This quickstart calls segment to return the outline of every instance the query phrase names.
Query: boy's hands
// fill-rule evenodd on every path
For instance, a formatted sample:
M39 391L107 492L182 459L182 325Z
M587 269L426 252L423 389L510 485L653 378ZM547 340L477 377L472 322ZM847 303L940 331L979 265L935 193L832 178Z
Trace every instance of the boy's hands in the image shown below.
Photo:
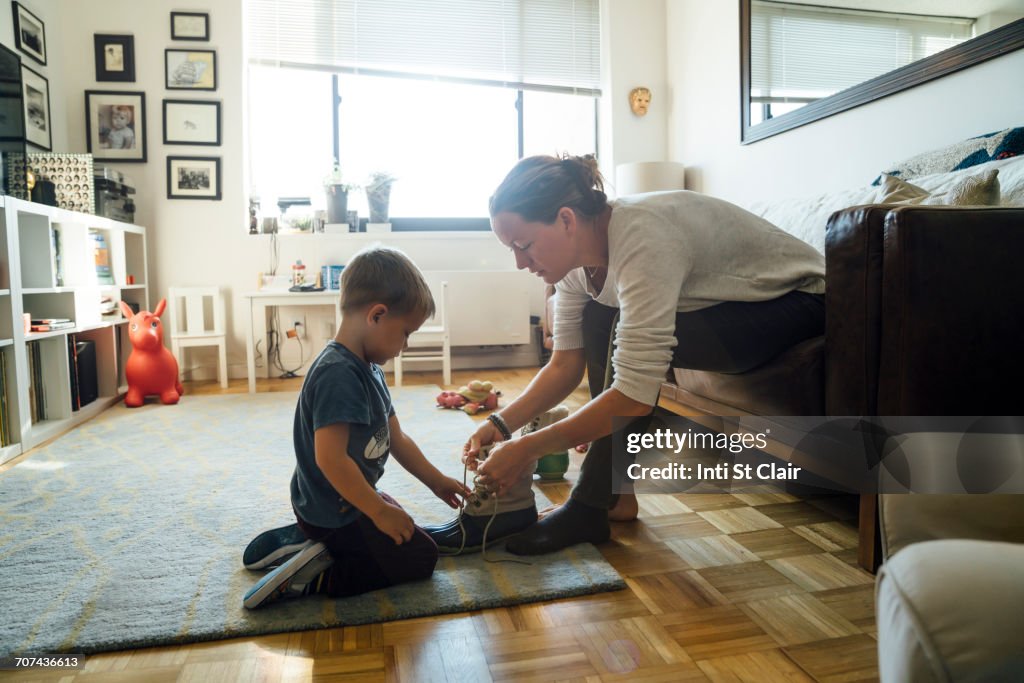
M460 481L453 478L442 475L430 488L434 494L452 508L457 509L462 507L463 501L470 492L468 488Z
M410 540L415 532L415 526L411 517L401 508L391 504L380 498L381 505L368 515L378 529L391 538L399 545Z

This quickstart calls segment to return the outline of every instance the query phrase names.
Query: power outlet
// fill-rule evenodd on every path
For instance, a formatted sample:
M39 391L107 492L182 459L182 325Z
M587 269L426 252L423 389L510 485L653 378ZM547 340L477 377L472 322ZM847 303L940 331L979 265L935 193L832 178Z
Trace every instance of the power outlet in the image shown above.
M296 334L299 339L304 339L307 337L305 316L303 316L294 320L292 327Z

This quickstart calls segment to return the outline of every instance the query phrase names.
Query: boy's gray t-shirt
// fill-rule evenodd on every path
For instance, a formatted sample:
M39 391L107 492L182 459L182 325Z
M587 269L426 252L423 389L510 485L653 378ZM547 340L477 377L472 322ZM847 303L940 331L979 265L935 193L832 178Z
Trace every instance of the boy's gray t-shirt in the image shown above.
M355 520L362 513L340 496L316 464L314 436L316 430L333 424L348 423L349 431L347 452L336 457L348 457L355 461L368 483L374 487L384 471L390 448L388 420L394 411L382 368L365 361L332 339L312 363L303 383L295 413L293 433L296 467L291 483L291 499L296 512L306 522L322 528L338 528Z

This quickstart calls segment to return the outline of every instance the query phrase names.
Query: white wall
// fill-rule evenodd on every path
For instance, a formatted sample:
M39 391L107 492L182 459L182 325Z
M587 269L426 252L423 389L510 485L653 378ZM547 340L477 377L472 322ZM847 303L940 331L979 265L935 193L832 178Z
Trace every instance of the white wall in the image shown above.
M867 185L889 164L918 153L987 132L1024 124L1024 90L1016 86L1024 72L1024 50L1012 53L903 92L746 146L740 145L738 0L668 0L666 11L668 77L674 97L669 129L670 159L686 163L688 188L742 203L763 199L800 196Z
M614 179L614 168L617 164L639 161L662 161L667 159L669 119L672 96L666 69L666 32L664 26L666 0L604 0L601 4L602 88L603 97L600 106L600 159L602 172L612 183ZM642 117L635 116L630 110L628 95L632 89L639 86L648 87L653 95L648 114Z
M258 273L268 271L271 258L269 237L249 235L244 173L244 68L241 0L191 0L186 7L172 0L90 0L59 0L59 22L63 24L64 86L53 95L67 99L69 151L85 152L84 90L144 90L146 94L148 163L115 166L134 179L138 192L136 221L149 228L150 288L153 306L170 286L213 284L226 288L228 295L229 362L231 377L244 377L246 320L243 294L256 288ZM495 238L472 240L467 248L426 236L394 242L427 270L512 270L515 262ZM163 146L161 100L165 98L192 98L213 99L222 101L223 130L221 147ZM221 156L223 197L222 201L166 200L166 157L170 155ZM218 89L214 92L167 91L164 87L164 48L192 46L217 50ZM137 83L131 84L96 83L93 60L93 33L134 33ZM344 263L366 241L362 239L281 237L278 273L288 273L290 264L299 258L316 272L323 263ZM209 43L170 41L169 27L170 10L210 12L211 39ZM306 357L320 348L326 316L311 308L305 312L308 331L314 343L306 345ZM531 301L531 312L539 315L543 308L543 285L538 279ZM283 349L285 365L294 365L296 345L288 343ZM292 318L292 311L282 311L282 319Z

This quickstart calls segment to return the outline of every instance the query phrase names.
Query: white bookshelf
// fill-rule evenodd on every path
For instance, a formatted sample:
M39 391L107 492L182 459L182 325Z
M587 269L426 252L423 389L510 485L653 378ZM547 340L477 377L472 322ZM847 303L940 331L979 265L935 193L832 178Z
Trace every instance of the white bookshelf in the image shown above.
M101 312L101 296L138 304L143 309L149 309L145 228L138 226L3 196L0 200L0 220L4 228L0 233L0 350L3 354L10 445L0 446L0 464L90 418L117 401L126 390L123 366L131 349L125 320L119 311L105 315ZM90 340L95 343L98 398L76 410L72 408L71 368L68 347L71 334L79 341ZM36 387L45 396L46 418L32 420L30 344L38 342L42 380ZM93 241L90 232L101 232L109 252L113 283L98 282ZM25 331L24 316L27 312L34 318L70 318L76 326L60 330L34 333ZM54 233L59 233L60 283L58 277Z

